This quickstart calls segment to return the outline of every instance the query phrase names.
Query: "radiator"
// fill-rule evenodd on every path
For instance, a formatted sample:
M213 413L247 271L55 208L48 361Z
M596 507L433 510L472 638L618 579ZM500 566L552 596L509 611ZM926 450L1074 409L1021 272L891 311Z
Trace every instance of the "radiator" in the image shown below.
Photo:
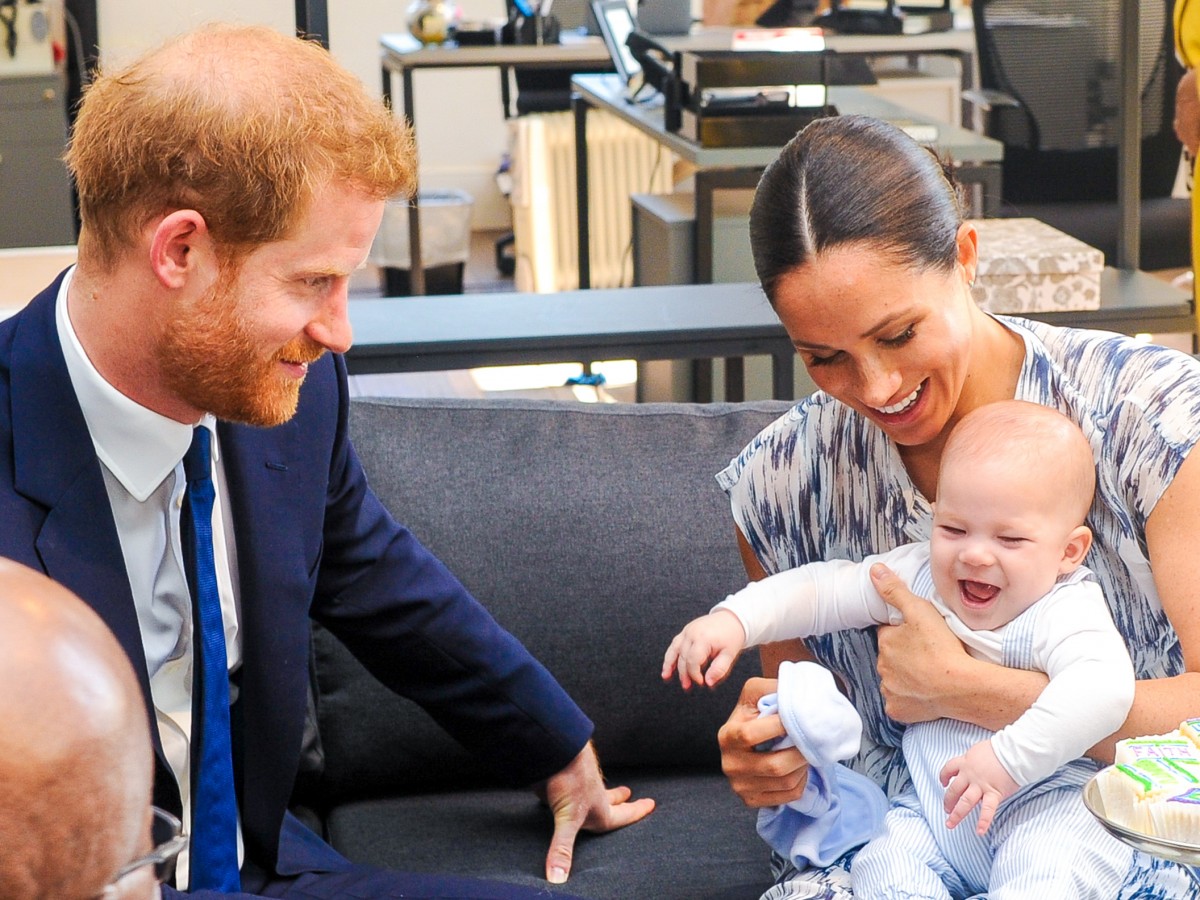
M529 114L512 120L512 203L516 261L515 286L518 291L547 293L578 288L578 242L573 112ZM626 286L632 284L631 219L630 193L670 193L673 182L674 154L609 113L593 109L587 116L589 183L589 247L591 286L599 289Z

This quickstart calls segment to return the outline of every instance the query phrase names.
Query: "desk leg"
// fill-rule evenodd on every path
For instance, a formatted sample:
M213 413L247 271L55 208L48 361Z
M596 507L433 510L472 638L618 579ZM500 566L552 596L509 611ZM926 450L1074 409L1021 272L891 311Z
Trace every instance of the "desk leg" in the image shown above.
M993 217L999 216L1002 205L1002 171L1000 163L964 163L959 166L955 174L960 185L978 185L981 195L981 200L977 207L972 199L970 206L972 216Z
M792 400L795 391L794 380L794 363L795 357L794 353L789 352L785 353L772 355L772 387L773 399L782 400Z
M983 129L983 118L981 106L968 99L970 91L977 90L980 86L977 74L975 53L968 51L961 51L952 55L958 57L960 70L961 100L962 109L961 120L963 127L982 133Z
M1002 206L1002 169L999 163L982 167L980 182L983 193L982 203L983 215L987 217L999 217Z
M501 98L504 118L509 119L515 116L515 112L511 108L511 94L510 79L512 70L510 66L500 65L501 87Z
M754 188L761 176L761 168L746 169L700 170L695 173L695 205L696 209L694 258L696 262L696 283L711 284L714 280L714 195L716 191L726 189ZM745 395L744 359L740 357L725 358L725 400L730 402L743 400ZM711 361L702 359L693 361L693 383L699 386L703 380L696 369L711 367ZM706 378L710 389L707 395L697 395L697 400L711 400L711 372Z
M425 274L421 252L419 202L419 174L408 212L410 261L409 272L410 295L425 295ZM404 115L409 125L415 130L413 76L411 67L403 70Z
M577 232L578 250L577 254L578 286L581 290L590 288L589 188L586 128L588 102L578 94L572 94L572 108L574 113L577 209Z

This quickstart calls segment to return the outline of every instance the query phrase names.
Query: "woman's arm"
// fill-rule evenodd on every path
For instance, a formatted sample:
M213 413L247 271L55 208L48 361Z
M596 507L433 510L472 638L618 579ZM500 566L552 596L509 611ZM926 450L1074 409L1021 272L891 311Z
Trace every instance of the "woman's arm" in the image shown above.
M1147 520L1146 539L1155 582L1165 613L1178 634L1183 653L1185 673L1174 677L1144 680L1137 683L1133 708L1120 731L1095 747L1088 755L1105 762L1112 762L1117 739L1174 730L1182 720L1200 714L1200 555L1196 551L1196 537L1200 532L1200 451L1194 451L1184 462Z
M800 640L765 645L761 650L763 672L771 677L749 679L744 686L736 706L718 734L723 770L733 791L748 806L754 808L773 806L793 801L801 797L807 782L808 763L796 748L761 753L754 748L765 742L783 737L786 732L778 715L763 717L758 716L757 703L760 698L777 690L778 663L784 660L812 658ZM735 528L739 548L748 577L753 581L764 579L767 574L755 557L740 529Z
M927 601L912 594L898 577L883 566L875 566L871 575L882 597L905 616L902 625L878 627L878 667L886 712L904 724L950 717L995 731L1012 723L1031 707L1050 680L1044 673L1012 669L973 658L950 630L940 613Z

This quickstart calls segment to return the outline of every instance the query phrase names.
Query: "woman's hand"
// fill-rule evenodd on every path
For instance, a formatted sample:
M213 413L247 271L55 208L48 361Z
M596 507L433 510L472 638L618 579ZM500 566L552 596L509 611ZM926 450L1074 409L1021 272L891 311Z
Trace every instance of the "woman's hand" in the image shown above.
M886 603L899 610L905 621L895 626L878 626L879 653L877 663L886 713L897 721L908 724L940 718L953 718L994 731L1012 723L1033 704L1050 679L1045 673L1007 668L971 657L931 603L911 593L895 574L879 563L870 570L873 583Z
M967 656L963 646L950 630L943 617L930 602L913 594L891 570L877 563L871 570L872 581L884 601L899 611L904 620L900 625L878 626L878 655L877 664L886 711L891 718L906 724L934 720L947 715L942 700L943 691L954 683L950 678L955 663Z
M751 678L744 685L737 704L727 722L719 729L718 740L722 756L722 767L732 789L747 806L754 808L776 806L799 799L807 783L808 763L796 748L762 752L754 748L783 737L785 730L778 715L759 717L757 704L762 697L777 690L778 683L776 679Z

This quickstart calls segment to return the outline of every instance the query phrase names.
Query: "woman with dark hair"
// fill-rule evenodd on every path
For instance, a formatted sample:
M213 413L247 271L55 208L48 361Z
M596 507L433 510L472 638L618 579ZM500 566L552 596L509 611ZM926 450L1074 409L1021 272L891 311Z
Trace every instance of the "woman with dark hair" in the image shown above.
M1096 539L1088 559L1133 658L1138 681L1134 705L1123 727L1088 754L1100 764L1110 763L1119 738L1170 731L1198 710L1200 655L1200 560L1190 537L1200 530L1200 456L1189 453L1200 438L1200 364L1186 355L1119 335L1063 328L982 312L970 295L978 260L976 228L965 222L950 171L901 131L876 119L850 116L818 120L795 137L762 176L751 212L751 238L758 277L818 389L757 436L717 478L730 497L742 557L752 579L821 559L859 559L909 541L928 539L939 464L946 437L960 418L984 404L1013 397L1055 407L1081 426L1097 465L1097 493L1087 521ZM774 674L784 659L814 659L834 672L864 720L863 747L851 765L895 795L910 783L899 749L903 724L946 717L998 730L1030 707L1047 682L1044 674L985 663L970 656L933 609L887 574L875 579L880 594L903 614L903 624L766 646L762 652L765 679L751 679L720 735L724 767L734 790L752 808L795 801L804 788L808 765L796 749L762 753L754 748L785 734L777 716L758 716L757 701L775 689ZM1126 881L1125 897L1200 897L1191 876L1182 867L1138 853ZM765 897L848 898L849 853L840 867L799 873L785 860L776 859L779 884Z

